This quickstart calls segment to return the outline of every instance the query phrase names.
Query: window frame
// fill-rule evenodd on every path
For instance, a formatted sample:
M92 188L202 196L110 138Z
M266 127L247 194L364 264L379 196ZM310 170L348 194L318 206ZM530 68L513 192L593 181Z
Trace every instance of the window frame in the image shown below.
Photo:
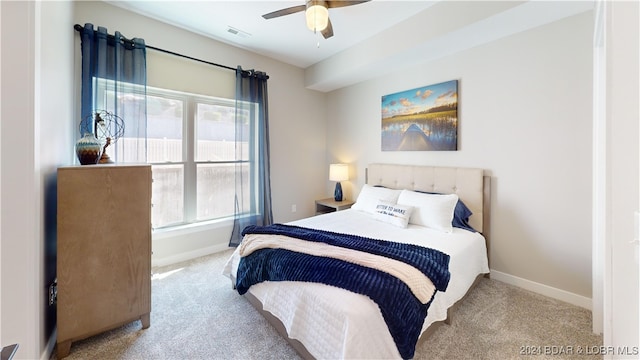
M183 105L182 120L182 161L150 161L147 150L147 163L154 167L165 165L182 165L183 173L183 208L182 221L156 226L152 224L153 230L169 230L176 229L186 226L205 225L224 220L228 220L234 216L233 212L228 215L207 219L198 219L198 198L197 194L198 164L248 164L249 172L248 184L250 193L250 213L255 213L258 206L256 179L258 175L257 163L259 139L256 135L258 131L259 122L258 111L258 104L242 101L169 89L131 84L131 91L134 95L151 96L167 99L181 101ZM247 142L248 159L230 160L196 160L198 142L197 129L197 104L205 104L229 107L234 109L234 120L236 115L236 105L239 101L241 104L240 109L248 109L249 138ZM105 84L104 86L96 86L96 98L94 102L97 108L104 108L104 101L107 97L107 92L115 90L114 83L108 79L94 78L94 82ZM234 182L232 190L236 191L236 186ZM151 126L147 120L147 127Z

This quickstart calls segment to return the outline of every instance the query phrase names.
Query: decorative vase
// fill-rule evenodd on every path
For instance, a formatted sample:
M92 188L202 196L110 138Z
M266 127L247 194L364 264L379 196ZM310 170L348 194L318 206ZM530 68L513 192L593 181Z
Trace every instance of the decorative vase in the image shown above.
M99 159L101 158L103 147L96 137L91 133L85 133L83 137L79 139L76 143L76 154L79 160L82 165L89 165L98 163Z
M342 183L338 182L337 181L334 193L334 200L338 202L341 202L343 199L343 194L341 184Z

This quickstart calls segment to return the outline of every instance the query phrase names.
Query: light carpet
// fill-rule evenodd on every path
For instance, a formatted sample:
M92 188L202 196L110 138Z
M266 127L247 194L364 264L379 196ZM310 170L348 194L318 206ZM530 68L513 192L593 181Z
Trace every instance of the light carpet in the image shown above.
M151 327L142 331L140 322L136 321L121 327L72 344L68 360L81 359L299 359L298 355L288 344L245 299L232 289L229 279L221 274L223 266L232 252L229 250L179 264L153 269ZM416 359L570 359L601 358L594 349L602 345L602 337L591 333L591 311L489 279L482 279L471 293L463 301L455 313L451 325L442 325L416 349ZM596 354L587 357L584 351ZM56 359L55 350L52 359Z

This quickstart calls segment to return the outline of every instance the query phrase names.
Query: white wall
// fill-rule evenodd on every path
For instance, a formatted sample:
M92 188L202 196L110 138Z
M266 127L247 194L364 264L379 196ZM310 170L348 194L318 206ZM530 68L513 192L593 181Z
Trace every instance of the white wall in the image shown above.
M74 2L74 21L79 24L92 23L96 26L104 26L112 33L117 30L127 37L141 37L149 45L208 61L232 67L240 65L245 69L255 69L265 71L268 75L271 154L271 178L274 221L285 222L314 214L314 199L331 194L324 191L328 172L326 165L326 151L325 94L304 89L304 70L183 30L170 25L153 20L102 2ZM205 231L184 230L176 234L153 234L153 263L157 265L205 254L227 246L230 232L229 223L216 225ZM297 212L291 212L292 205L297 205Z
M51 201L47 187L50 179L55 178L55 167L69 159L74 145L68 143L73 114L71 110L71 36L67 27L70 16L70 2L2 2L2 77L1 186L2 228L0 233L2 286L0 315L2 328L0 342L3 346L15 343L20 344L15 358L22 359L49 358L55 313L46 304L46 288L55 264L55 235L46 230L52 220L50 212L45 211L45 204Z
M26 282L11 276L21 271L30 279L37 279L37 270L26 264L36 264L38 247L36 241L34 219L33 215L37 208L33 190L35 184L33 171L34 161L33 151L34 141L33 119L34 115L35 58L34 39L36 15L36 7L27 3L2 3L2 44L4 48L2 54L2 149L2 185L0 198L2 202L2 231L0 238L2 249L2 258L0 264L3 268L2 275L2 344L26 343L21 356L38 357L35 328L38 321L35 310L37 288L35 283L30 281ZM9 37L12 27L22 26L22 22L31 25L13 37ZM23 54L19 56L9 53L8 48ZM24 242L17 239L33 239ZM16 91L10 99L8 95ZM24 150L15 152L15 148Z
M48 286L56 279L57 253L57 167L71 164L75 156L74 148L77 131L77 118L73 102L75 91L79 91L79 83L72 81L74 72L73 60L74 32L68 29L72 19L72 3L65 1L47 1L41 3L41 21L39 51L39 66L40 92L35 94L39 99L35 119L36 137L34 147L37 165L36 179L38 183L40 202L39 208L41 225L38 236L41 240L41 260L42 268L38 275L43 277L39 282L37 298L40 312L40 347L46 346L45 350L50 351L55 343L46 344L53 332L56 325L56 315L55 306L48 306Z
M638 250L638 244L634 242L634 211L640 210L640 151L639 140L640 123L640 7L638 2L607 2L606 23L606 85L606 141L607 145L606 170L607 183L605 204L596 204L606 206L606 229L605 252L599 255L605 258L604 283L604 299L605 321L604 345L618 349L626 347L637 352L640 342L640 307L639 296L640 282ZM617 350L608 353L604 358L638 358L638 354L627 356L621 351Z
M327 106L328 133L327 138L329 160L352 163L352 180L343 184L348 197L354 197L363 183L366 164L381 162L449 166L482 167L492 176L491 268L495 277L543 292L550 291L555 295L585 307L590 307L591 282L591 169L592 12L588 12L417 66L405 68L384 76L330 93ZM380 96L453 79L459 79L459 152L381 152L380 147ZM327 182L327 192L334 186Z

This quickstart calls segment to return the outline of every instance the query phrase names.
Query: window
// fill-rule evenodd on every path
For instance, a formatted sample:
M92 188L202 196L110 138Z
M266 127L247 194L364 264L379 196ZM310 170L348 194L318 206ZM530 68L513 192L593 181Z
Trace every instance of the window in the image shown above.
M255 123L249 118L258 111L256 105L240 114L243 120L240 130L246 134L236 150L235 100L193 94L151 87L147 87L147 159L152 165L153 176L152 195L152 227L162 228L230 217L234 215L234 197L236 189L235 171L237 166L241 166L243 171L243 191L251 191L251 161L258 146L252 145ZM140 94L119 94L119 103L124 104L128 101L134 101ZM125 137L117 141L115 152L126 147L131 140ZM104 96L113 98L113 91L106 89ZM242 158L236 161L236 151L240 152Z
M180 224L200 222L234 216L235 170L237 165L246 168L247 176L249 171L249 138L242 142L242 154L248 155L237 162L235 148L236 133L235 116L235 100L230 100L147 88L148 148L148 161L153 164L154 177L152 221L155 228ZM244 128L248 127L249 122L245 122Z

